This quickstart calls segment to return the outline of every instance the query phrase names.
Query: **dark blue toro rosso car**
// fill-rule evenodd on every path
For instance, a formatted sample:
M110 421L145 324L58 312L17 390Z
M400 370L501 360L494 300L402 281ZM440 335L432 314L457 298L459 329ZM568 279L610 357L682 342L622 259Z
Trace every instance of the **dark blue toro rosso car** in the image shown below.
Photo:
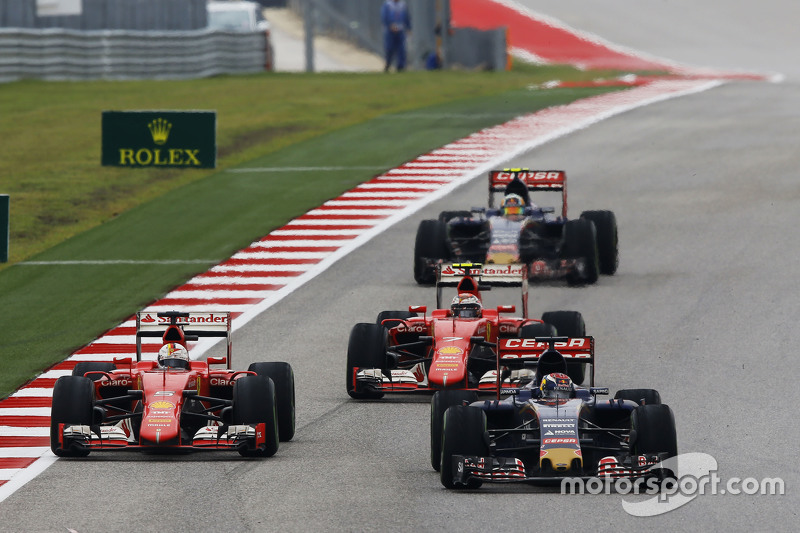
M614 212L605 210L584 211L577 220L569 220L567 216L567 197L566 172L559 170L539 170L513 169L490 171L489 176L489 208L474 208L469 211L443 211L437 220L423 220L418 227L414 253L414 275L417 283L428 284L435 282L436 265L450 261L489 264L527 263L530 280L565 278L570 285L592 284L596 282L600 274L613 275L618 267L618 236ZM533 203L529 194L533 191L560 191L562 206L559 214L554 207L542 207ZM495 206L495 194L503 195L499 208Z
M673 479L676 473L664 466L664 460L677 456L677 441L674 415L669 406L662 404L659 393L652 389L627 389L618 391L612 400L600 398L609 394L608 388L594 387L594 339L590 337L576 338L553 337L530 339L503 339L499 341L498 354L499 379L510 373L518 373L518 379L529 379L528 383L518 388L505 391L507 398L481 401L467 391L439 391L433 396L431 412L431 459L434 469L439 470L441 482L447 489L478 488L485 482L557 483L567 478L587 479L592 477ZM590 388L575 386L566 373L567 360L581 360L592 366Z

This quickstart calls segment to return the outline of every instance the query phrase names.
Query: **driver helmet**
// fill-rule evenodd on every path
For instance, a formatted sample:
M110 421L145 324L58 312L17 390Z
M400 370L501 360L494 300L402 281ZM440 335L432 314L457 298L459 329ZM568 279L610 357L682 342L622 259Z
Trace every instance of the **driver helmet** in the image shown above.
M462 293L453 298L451 305L452 313L454 317L463 318L479 318L482 314L482 306L478 297L474 295L466 293Z
M176 368L187 369L189 366L189 354L187 349L180 344L171 342L162 346L158 353L158 365L167 368Z
M525 204L524 200L520 195L511 193L505 196L503 200L502 209L503 215L519 215L523 214Z
M552 373L543 377L540 385L541 397L547 399L567 399L572 397L574 393L574 386L572 381L567 374L559 373Z

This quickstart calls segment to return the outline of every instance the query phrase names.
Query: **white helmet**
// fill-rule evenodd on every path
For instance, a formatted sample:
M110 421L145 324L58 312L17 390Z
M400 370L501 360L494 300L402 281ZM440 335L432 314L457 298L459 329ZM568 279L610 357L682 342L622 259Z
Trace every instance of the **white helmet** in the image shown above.
M159 366L163 367L187 369L189 366L189 354L187 349L180 344L171 342L162 346L158 353L158 362Z

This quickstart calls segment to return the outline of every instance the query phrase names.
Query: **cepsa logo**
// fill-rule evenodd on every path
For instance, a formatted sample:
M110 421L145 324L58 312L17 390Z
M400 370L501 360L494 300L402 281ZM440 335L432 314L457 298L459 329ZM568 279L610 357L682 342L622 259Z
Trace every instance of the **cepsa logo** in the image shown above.
M521 181L529 183L534 182L549 182L555 184L559 184L563 182L565 178L565 171L525 170L510 170L506 171L494 171L492 174L494 184L503 184L511 182L516 175Z
M547 347L548 343L538 341L532 338L520 339L509 338L511 339L503 339L501 342L501 347L511 349L542 349ZM584 348L589 348L589 340L585 338L569 338L568 342L556 342L554 345L556 349L561 348L577 349Z

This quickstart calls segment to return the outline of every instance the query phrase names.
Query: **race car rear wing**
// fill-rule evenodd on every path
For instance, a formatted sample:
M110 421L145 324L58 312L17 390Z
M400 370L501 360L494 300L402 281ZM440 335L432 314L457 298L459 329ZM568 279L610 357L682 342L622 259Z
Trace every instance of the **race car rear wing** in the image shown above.
M480 297L479 290L489 290L494 286L521 287L521 300L523 317L528 318L528 276L527 265L518 263L508 264L493 264L483 265L479 263L442 263L437 267L436 296L436 303L437 309L442 309L442 293L444 287L457 287L460 292L468 292Z
M590 386L594 387L595 368L594 338L590 336L585 337L558 337L526 338L499 338L497 348L498 368L503 367L514 369L519 369L531 364L536 364L543 353L551 349L560 353L567 362L591 364L590 375Z
M494 207L494 193L503 193L516 176L526 187L529 191L562 191L562 217L567 218L567 183L566 172L562 170L533 170L521 169L512 169L494 170L489 172L489 206Z
M161 338L163 343L172 342L178 342L185 345L186 341L195 341L201 338L216 337L226 338L227 344L227 368L232 369L231 353L231 319L230 312L179 312L175 311L163 312L153 312L141 311L136 314L136 353L137 361L141 361L141 341L143 337L154 337Z

